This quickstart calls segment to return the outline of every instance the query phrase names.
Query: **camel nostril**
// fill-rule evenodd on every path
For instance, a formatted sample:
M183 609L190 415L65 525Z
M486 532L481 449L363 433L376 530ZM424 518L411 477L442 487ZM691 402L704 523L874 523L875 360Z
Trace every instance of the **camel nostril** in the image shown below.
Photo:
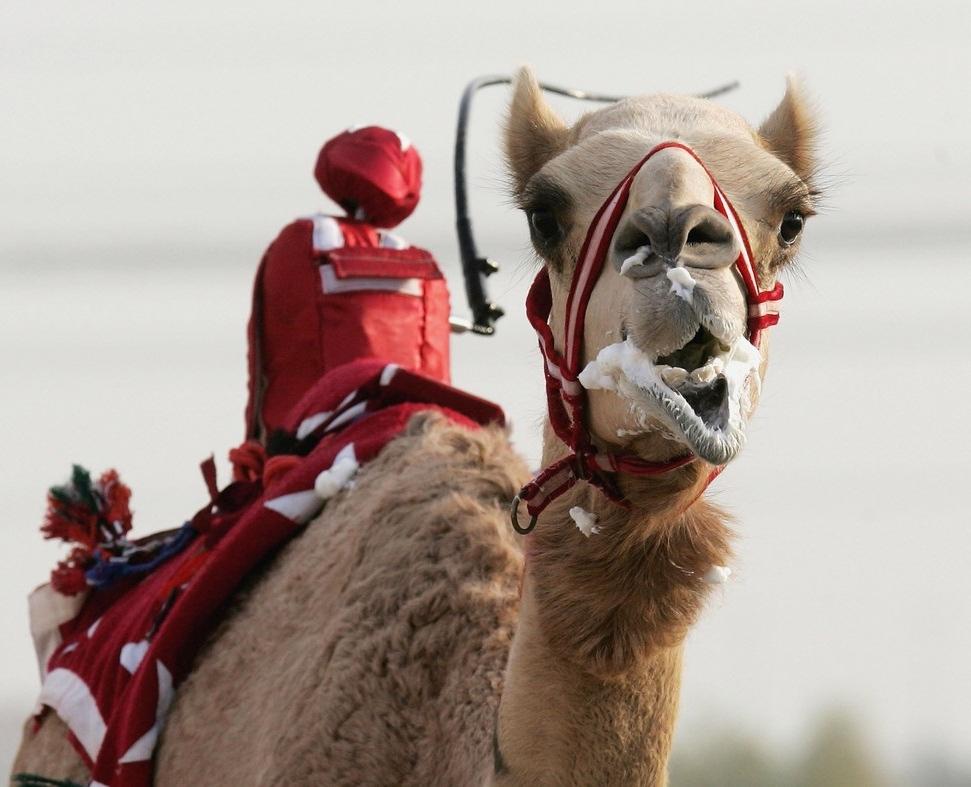
M651 241L648 235L632 224L627 224L618 232L615 244L615 248L618 253L624 256L628 256L634 253L640 248L651 245Z
M705 217L689 229L686 238L686 245L717 244L731 243L731 233L725 222L714 221L709 217Z
M643 248L650 248L652 259L673 263L679 260L692 267L721 267L731 263L736 255L734 234L730 224L721 214L708 205L691 204L684 206L660 208L651 206L641 207L631 213L628 221L616 232L615 249L621 260L626 260ZM640 278L648 273L646 269L638 269Z

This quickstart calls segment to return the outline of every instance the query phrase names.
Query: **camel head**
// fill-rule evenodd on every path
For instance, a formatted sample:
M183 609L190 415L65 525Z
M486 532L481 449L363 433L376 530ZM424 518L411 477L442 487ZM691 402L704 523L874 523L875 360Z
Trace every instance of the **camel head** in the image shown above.
M805 220L813 213L814 123L792 79L782 101L757 131L732 112L705 99L665 95L633 97L586 115L569 127L546 104L532 72L524 68L517 80L506 129L506 151L515 197L527 217L532 243L548 269L553 301L550 323L558 347L562 347L566 301L578 256L594 216L617 185L654 146L671 139L690 147L704 165L680 147L664 148L649 158L632 180L628 200L611 238L602 272L590 296L583 339L580 382L588 391L587 427L600 447L631 452L650 461L666 461L690 451L713 465L733 460L744 442L746 424L757 404L767 363L768 331L763 331L758 349L747 341L748 301L735 264L742 240L725 217L713 208L714 188L705 166L734 207L749 240L759 290L769 290L797 253Z

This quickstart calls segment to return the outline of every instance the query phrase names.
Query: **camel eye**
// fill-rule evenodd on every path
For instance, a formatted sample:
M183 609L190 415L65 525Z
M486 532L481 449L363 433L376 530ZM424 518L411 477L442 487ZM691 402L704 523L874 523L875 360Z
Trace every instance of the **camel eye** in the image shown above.
M793 211L786 214L781 222L779 230L779 238L782 245L789 246L794 243L802 231L804 224L804 215Z
M537 240L545 244L549 244L558 240L561 234L561 229L557 220L552 211L543 209L529 211L528 216L530 226Z

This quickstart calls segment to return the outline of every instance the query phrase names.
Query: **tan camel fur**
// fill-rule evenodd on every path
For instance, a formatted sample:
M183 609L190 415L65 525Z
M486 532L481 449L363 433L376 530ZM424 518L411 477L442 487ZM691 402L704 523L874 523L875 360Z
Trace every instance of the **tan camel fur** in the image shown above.
M683 640L706 601L708 569L730 563L730 534L723 514L701 497L712 466L701 460L660 478L620 478L632 508L619 508L582 483L545 510L523 552L508 526L508 503L528 474L500 430L467 431L425 414L359 473L355 489L342 493L239 592L178 691L156 756L158 785L568 785L664 785L677 707ZM669 96L637 97L589 114L569 128L544 104L531 72L519 76L507 126L507 152L514 194L527 215L535 248L552 272L554 334L561 338L565 297L579 248L594 213L617 182L654 144L674 137L696 150L735 204L750 237L765 288L797 250L801 218L812 214L813 128L795 84L759 131L709 101ZM707 211L713 191L699 164L681 151L663 151L639 172L586 318L585 361L626 337L653 360L686 346L702 325L724 346L743 336L746 300L730 264L737 247ZM594 389L590 397L589 424L598 444L661 461L692 447L703 454L717 449L705 430L689 435L659 416L650 398ZM56 777L87 778L52 713L36 735L27 732L14 769ZM693 304L673 295L665 275L621 274L623 258L646 239L665 251L665 265L687 265L697 284ZM757 371L738 394L740 447L766 367L764 347ZM598 532L585 536L570 517L573 506L597 516ZM547 425L543 464L567 453Z

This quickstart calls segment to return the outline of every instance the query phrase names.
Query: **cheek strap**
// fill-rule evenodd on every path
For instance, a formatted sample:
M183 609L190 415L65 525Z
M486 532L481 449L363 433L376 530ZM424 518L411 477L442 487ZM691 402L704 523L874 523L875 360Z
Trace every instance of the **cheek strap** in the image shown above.
M748 304L748 340L759 347L762 330L779 322L777 303L784 296L781 282L766 292L759 289L751 248L739 216L711 173L694 151L680 142L666 141L652 148L623 178L597 212L587 232L572 278L566 304L563 353L558 351L549 323L552 306L552 293L548 271L544 268L538 273L527 296L526 314L537 335L544 364L549 419L555 434L571 450L568 455L540 471L513 499L511 514L513 529L522 534L529 533L548 504L582 480L597 488L610 500L624 507L631 506L619 490L615 475L621 473L637 476L655 476L670 472L694 461L695 455L688 453L667 462L650 462L630 453L601 451L596 447L586 425L587 394L579 381L586 313L593 290L602 272L616 228L625 209L634 178L647 161L662 150L673 148L686 152L703 167L713 186L713 207L728 221L739 240L740 253L734 264L743 284ZM523 502L531 518L527 525L520 524L517 513ZM721 471L717 469L709 477L709 482Z

